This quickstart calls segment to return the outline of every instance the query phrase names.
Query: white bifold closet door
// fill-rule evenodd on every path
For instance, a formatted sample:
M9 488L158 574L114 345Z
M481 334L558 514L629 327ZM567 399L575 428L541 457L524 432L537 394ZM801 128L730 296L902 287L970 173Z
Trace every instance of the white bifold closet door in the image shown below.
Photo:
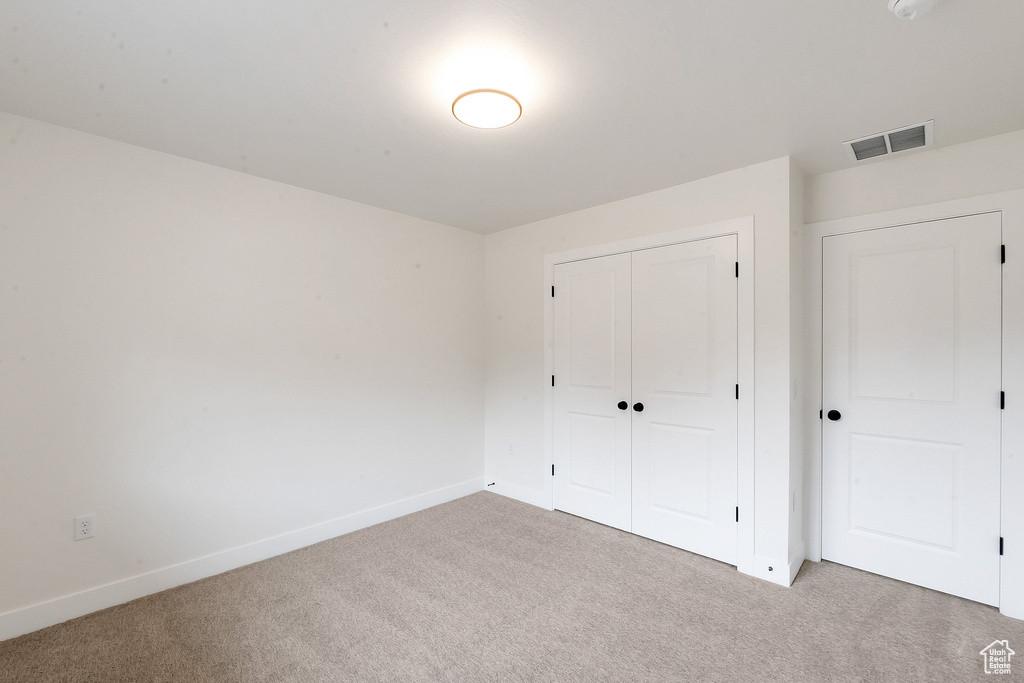
M737 437L737 325L736 236L726 236L555 266L553 430L554 500L555 508L730 563L736 563Z
M823 468L822 557L827 559L988 604L998 604L1000 560L1001 220L995 213L826 237L823 248Z
M554 501L558 509L629 532L631 515L631 476L630 411L618 407L630 397L631 337L630 324L631 258L628 253L559 265L555 268L554 347L555 384L553 394Z
M632 532L732 564L737 562L737 447L738 443L737 358L737 319L736 236L716 238L633 253L633 319L632 400L643 405L642 413L634 411L632 425Z

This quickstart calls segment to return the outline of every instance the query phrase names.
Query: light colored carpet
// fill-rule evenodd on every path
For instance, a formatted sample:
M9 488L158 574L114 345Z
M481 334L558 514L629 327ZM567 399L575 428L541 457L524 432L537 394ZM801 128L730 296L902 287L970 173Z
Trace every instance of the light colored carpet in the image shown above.
M0 681L183 681L302 681L984 681L980 650L995 639L1007 639L1022 654L1016 679L1024 675L1024 622L1007 619L991 608L829 563L807 563L790 590L739 574L732 567L561 513L551 513L485 492L0 644Z

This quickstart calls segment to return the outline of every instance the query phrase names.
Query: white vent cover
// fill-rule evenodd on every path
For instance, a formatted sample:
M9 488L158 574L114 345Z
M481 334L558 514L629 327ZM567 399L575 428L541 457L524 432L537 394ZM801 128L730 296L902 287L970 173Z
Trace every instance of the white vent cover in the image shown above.
M880 133L849 141L843 143L853 161L858 162L874 158L891 155L932 146L933 142L933 119L924 123Z

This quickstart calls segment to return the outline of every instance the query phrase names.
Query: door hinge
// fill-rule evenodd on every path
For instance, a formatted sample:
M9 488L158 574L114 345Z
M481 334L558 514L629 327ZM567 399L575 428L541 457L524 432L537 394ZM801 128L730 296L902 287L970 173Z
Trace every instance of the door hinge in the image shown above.
M823 420L823 409L820 409L819 412L819 420Z
M1000 394L1000 408L1001 410L1005 410L1005 391L1001 391Z
M1003 537L1000 537L999 542L999 554L1001 557L1004 553L1004 541Z
M740 397L740 385L736 383L735 388L735 397L738 401Z
M551 475L554 476L555 472L555 466L553 463L551 466Z
M735 509L735 517L737 524L739 521L739 509L738 505Z
M551 386L554 387L555 385L555 377L553 374L551 377Z
M555 295L555 287L553 286L551 286L551 297L554 297Z
M739 276L739 269L740 265L739 262L735 262L735 277L738 278Z
M1001 263L1004 264L1006 263L1006 247L1005 245L1001 245Z

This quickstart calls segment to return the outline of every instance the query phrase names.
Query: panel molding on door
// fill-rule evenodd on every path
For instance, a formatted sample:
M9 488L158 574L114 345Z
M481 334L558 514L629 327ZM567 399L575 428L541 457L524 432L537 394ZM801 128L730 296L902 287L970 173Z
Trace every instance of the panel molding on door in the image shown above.
M619 407L620 402L630 401L631 335L631 263L629 254L620 254L559 265L555 266L554 347L555 384L553 388L552 439L554 508L627 531L631 528L630 411Z
M1000 216L988 214L826 237L823 243L823 408L827 415L822 424L822 558L992 605L999 602L1001 313Z
M738 404L735 393L738 370L736 239L733 235L633 252L633 401L644 403L644 411L632 414L632 504L633 532L678 547L731 564L737 564L737 542Z

